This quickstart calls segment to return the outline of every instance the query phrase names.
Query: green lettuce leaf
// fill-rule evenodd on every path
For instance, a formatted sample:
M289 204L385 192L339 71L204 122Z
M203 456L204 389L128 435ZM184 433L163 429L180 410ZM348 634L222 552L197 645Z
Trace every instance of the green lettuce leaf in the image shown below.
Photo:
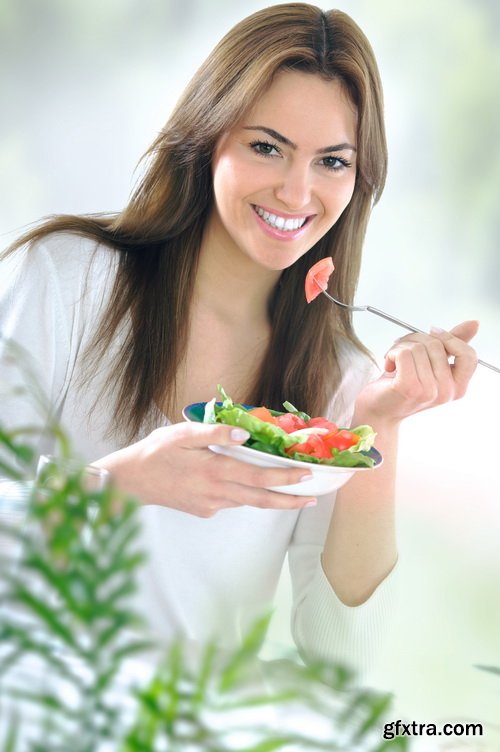
M286 457L308 463L345 467L374 467L375 461L368 453L373 445L376 434L370 426L363 425L348 430L360 437L357 444L344 451L333 450L334 454L331 459L320 459L304 453L285 451L307 438L289 434L280 427L262 420L251 414L246 406L233 403L232 399L228 396L222 386L218 385L217 389L221 400L213 399L206 404L203 422L208 423L218 422L243 428L250 433L250 437L245 446L274 455ZM302 417L306 421L311 418L305 413L298 411L290 402L283 402L286 411ZM284 414L273 410L273 415Z
M373 430L371 426L367 425L361 425L348 430L360 437L360 441L348 450L346 450L354 453L361 452L366 452L370 450L374 444L375 439L377 434Z
M247 430L251 435L254 440L266 443L279 449L284 449L298 442L297 440L278 426L272 424L261 420L248 412L245 408L236 405L230 408L223 408L217 412L216 417L218 422L240 427Z

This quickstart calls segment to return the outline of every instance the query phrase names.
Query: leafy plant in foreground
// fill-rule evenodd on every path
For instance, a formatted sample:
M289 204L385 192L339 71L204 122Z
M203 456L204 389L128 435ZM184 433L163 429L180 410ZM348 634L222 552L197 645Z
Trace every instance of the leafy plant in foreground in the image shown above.
M0 560L2 587L2 612L0 624L0 674L2 691L18 701L29 702L45 710L43 747L33 740L31 749L96 751L98 740L114 737L120 720L111 690L124 660L147 646L146 640L138 632L139 619L128 603L135 588L135 572L142 559L133 544L138 528L134 502L124 500L118 513L115 495L110 488L97 492L86 490L82 472L75 472L47 484L38 482L30 496L27 522L20 528L4 528L3 536L14 536L20 545L20 556L14 567L7 556ZM34 670L44 681L21 685L9 677L10 670L22 661L27 670Z
M295 654L272 661L259 661L259 653L270 620L268 615L258 620L235 651L227 653L211 643L196 650L180 641L173 643L165 653L156 645L153 662L148 651L146 680L129 667L151 647L146 631L131 604L137 573L144 557L137 551L138 509L134 501L119 499L111 487L97 493L86 486L84 468L59 477L41 478L30 493L26 521L20 527L5 525L0 532L20 545L17 560L0 553L0 737L1 752L255 752L323 750L378 752L407 749L407 740L380 741L380 728L391 697L355 686L353 673L345 668L324 663L304 666ZM33 458L15 435L0 432L0 442L29 468Z
M208 645L200 652L194 665L191 657L187 656L180 643L174 644L148 684L138 692L139 710L135 721L119 752L144 752L168 750L172 752L253 752L331 750L377 752L408 749L407 740L397 739L380 743L380 723L390 704L390 696L354 687L352 672L342 667L323 663L305 666L294 659L286 658L263 662L258 660L258 652L268 626L269 617L263 617L254 624L239 649L228 655L220 654L213 645Z

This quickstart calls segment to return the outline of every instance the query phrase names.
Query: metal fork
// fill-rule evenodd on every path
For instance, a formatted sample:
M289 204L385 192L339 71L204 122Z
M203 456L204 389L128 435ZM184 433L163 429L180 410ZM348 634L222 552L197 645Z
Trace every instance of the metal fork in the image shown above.
M364 311L368 311L408 330L415 333L421 333L425 334L426 332L387 313L369 305L361 306L349 305L338 300L322 289L321 292L333 303L345 309L355 312ZM479 358L478 363L479 364L499 373L500 373L500 368L497 367L480 359Z

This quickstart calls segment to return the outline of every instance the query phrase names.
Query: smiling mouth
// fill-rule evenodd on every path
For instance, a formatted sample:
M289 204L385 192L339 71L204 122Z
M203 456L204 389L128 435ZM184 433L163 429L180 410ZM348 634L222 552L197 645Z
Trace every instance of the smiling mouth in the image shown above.
M252 205L255 212L271 227L278 230L292 232L297 230L304 226L308 220L310 218L306 216L287 218L267 211L256 205Z

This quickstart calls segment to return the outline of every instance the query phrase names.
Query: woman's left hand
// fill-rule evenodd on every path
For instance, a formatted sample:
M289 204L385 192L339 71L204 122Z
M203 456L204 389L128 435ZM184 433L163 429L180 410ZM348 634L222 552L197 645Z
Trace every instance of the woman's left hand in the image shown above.
M380 378L370 383L361 391L356 402L356 416L365 420L397 423L411 414L463 397L477 365L477 357L474 349L467 344L476 335L479 325L478 321L466 321L447 331L433 329L430 334L411 333L396 340L385 356L384 363L385 371Z

